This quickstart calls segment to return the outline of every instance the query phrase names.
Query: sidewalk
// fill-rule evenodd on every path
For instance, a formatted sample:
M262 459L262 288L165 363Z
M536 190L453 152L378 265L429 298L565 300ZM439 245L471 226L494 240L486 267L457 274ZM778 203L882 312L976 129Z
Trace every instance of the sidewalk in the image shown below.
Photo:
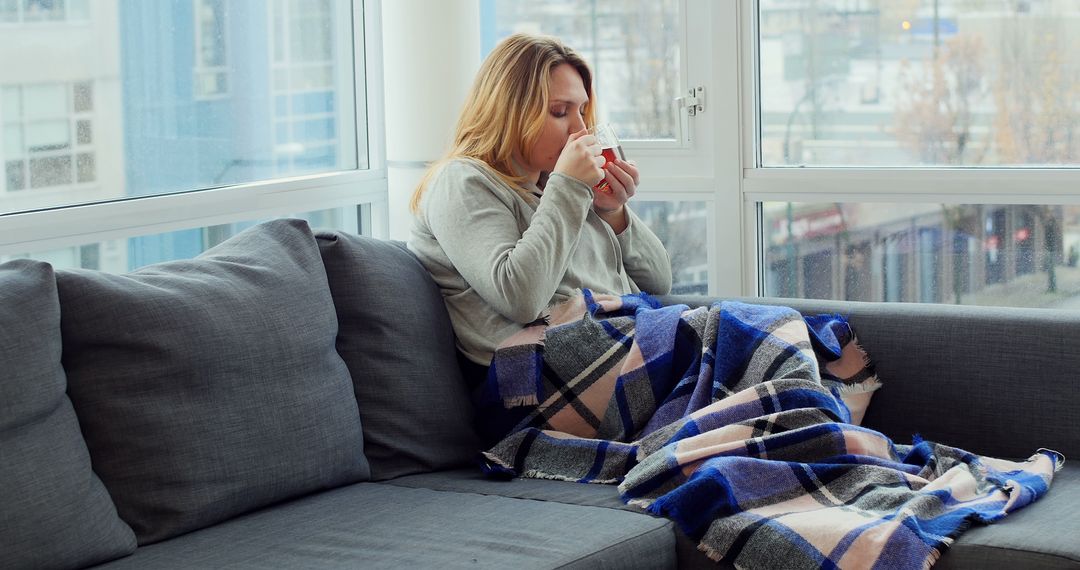
M1042 271L1019 277L1008 283L990 285L975 293L962 294L960 305L983 305L1040 308L1073 309L1080 310L1080 268L1063 266L1059 266L1055 268L1057 284L1057 292L1047 293L1048 279L1046 272ZM947 292L944 301L951 304L955 302L951 292Z

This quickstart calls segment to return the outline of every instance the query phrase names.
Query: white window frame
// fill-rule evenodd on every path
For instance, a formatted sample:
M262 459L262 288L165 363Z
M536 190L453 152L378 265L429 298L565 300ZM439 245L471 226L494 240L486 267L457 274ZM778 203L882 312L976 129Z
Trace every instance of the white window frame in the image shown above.
M690 119L683 109L680 119L684 124L684 139L679 141L632 141L624 144L630 159L636 160L641 171L641 182L634 201L685 201L704 202L706 210L708 283L710 295L738 295L742 292L744 267L742 242L744 218L740 200L741 144L739 101L742 96L734 79L738 77L740 62L738 55L740 49L737 2L708 0L682 0L680 4L682 27L681 45L682 65L681 82L684 95L692 87L705 86L705 111Z
M370 204L372 223L371 236L385 238L388 234L387 179L384 141L382 48L380 0L354 0L352 10L354 78L364 78L365 88L362 92L354 82L357 127L367 124L366 134L360 127L356 129L356 149L367 148L369 169L269 180L210 189L62 207L0 215L0 256L50 250L98 242L277 216L298 212Z
M738 188L744 227L738 240L728 243L741 243L742 277L741 295L763 295L763 238L759 202L848 202L966 204L1080 204L1080 169L1054 168L971 168L919 167L885 168L762 167L759 159L757 135L759 131L757 89L757 12L758 0L736 0L739 43L738 49L718 50L717 74L736 66L742 96L739 104L742 162L739 176L728 181L730 188ZM735 255L730 245L719 250L725 255Z

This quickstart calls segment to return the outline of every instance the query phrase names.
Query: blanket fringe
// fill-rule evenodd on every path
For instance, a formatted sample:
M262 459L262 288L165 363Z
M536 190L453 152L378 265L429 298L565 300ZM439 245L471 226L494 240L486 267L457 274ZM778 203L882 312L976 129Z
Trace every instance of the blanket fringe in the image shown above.
M703 541L698 544L697 549L705 554L708 558L714 562L720 562L723 556L718 550L709 546Z
M522 476L526 478L532 478L553 480L573 482L582 482L581 479L563 476L539 471L532 469L523 473ZM596 484L613 485L619 483L621 479L596 479L594 480L586 481L586 483Z
M926 560L924 560L923 566L923 570L928 570L937 562L943 552L937 548L931 548L928 556Z
M506 409L525 406L535 406L539 405L538 397L534 394L505 398L503 400L503 407Z
M838 387L841 394L849 394L866 393L876 391L884 385L876 374L867 378L863 381L855 384L847 384L841 383Z
M647 511L654 501L650 499L642 498L636 498L625 501L628 505L635 506Z

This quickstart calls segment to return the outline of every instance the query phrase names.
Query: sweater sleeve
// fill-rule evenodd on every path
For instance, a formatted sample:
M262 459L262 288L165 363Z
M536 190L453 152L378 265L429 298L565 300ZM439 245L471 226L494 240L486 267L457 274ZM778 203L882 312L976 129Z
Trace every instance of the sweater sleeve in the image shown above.
M591 203L591 190L583 182L560 174L553 174L547 182L544 195L526 230L521 233L512 191L498 184L475 166L451 162L432 180L425 196L423 210L432 234L454 267L485 302L508 319L523 324L535 320L551 300L567 269Z
M638 288L653 295L664 295L670 292L673 280L671 262L665 247L660 240L634 212L626 206L628 225L617 237L623 253L623 261L627 274Z

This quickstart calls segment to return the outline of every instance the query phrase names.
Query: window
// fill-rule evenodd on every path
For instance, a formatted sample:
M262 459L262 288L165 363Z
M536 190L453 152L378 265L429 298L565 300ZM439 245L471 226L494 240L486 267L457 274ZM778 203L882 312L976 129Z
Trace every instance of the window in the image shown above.
M831 203L827 204L765 203L763 207L766 232L766 295L868 301L923 302L1057 308L1080 308L1080 234L1073 229L1080 220L1080 206L878 203Z
M93 132L93 84L89 81L76 83L58 83L0 87L0 128L4 132L2 153L6 175L3 189L10 192L32 189L50 189L94 182L96 178Z
M1080 3L1048 0L1016 1L914 0L909 2L817 0L761 0L759 11L761 161L764 166L1033 166L1080 165L1080 112L1074 97L1080 85Z
M204 100L224 96L228 93L228 79L226 38L227 30L225 19L225 0L195 0L195 45L194 88L196 98Z
M708 268L707 251L709 218L706 203L702 201L635 201L632 207L637 214L658 237L665 246L671 259L673 276L672 294L708 294L709 273Z
M501 39L515 32L555 34L581 54L592 67L599 120L613 124L628 158L638 163L643 181L631 206L663 241L671 257L675 293L706 293L712 291L719 271L711 265L712 260L727 261L716 249L717 197L710 185L715 170L712 146L718 132L729 132L714 127L707 112L692 118L678 100L711 71L713 10L728 10L728 3L690 0L561 0L557 2L531 2L524 0L481 0L482 55L486 55Z
M76 22L88 20L89 0L0 0L0 23L11 23L58 22L67 21Z
M380 50L366 44L379 18L366 14L363 0L236 2L225 0L187 0L168 2L129 2L117 0L0 0L0 55L6 64L0 87L0 256L106 243L128 235L149 235L187 227L217 227L248 219L262 219L297 211L331 209L360 202L377 205L367 210L385 234L386 174L380 163L381 131L368 132L367 116L379 116L381 95L369 100L368 92L381 93ZM41 42L45 22L77 22L74 26ZM109 258L106 246L70 255L74 260ZM376 142L374 159L369 159L369 133ZM162 259L169 257L166 241L160 241Z
M331 41L333 34L331 0L273 0L275 34L271 36L273 62L274 128L273 132L275 169L280 173L315 171L333 165L337 158L338 123L336 113L341 103L334 84L335 43Z
M259 219L129 238L9 256L0 256L0 262L18 258L30 258L48 262L58 269L90 269L116 273L124 273L153 263L192 258L265 219ZM361 225L365 205L308 212L286 216L307 220L313 230L337 230L370 235L371 228Z
M1080 23L1080 5L1052 0L914 0L903 2L876 0L756 0L742 25L753 62L743 70L754 118L744 121L748 152L742 182L744 200L759 207L760 291L766 295L860 300L1080 308L1080 275L1074 275L1080 239L1073 196L1080 177L1080 111L1074 96L1080 84L1080 61L1076 30Z
M620 137L627 139L677 139L679 132L679 119L674 102L681 92L681 3L677 0L562 0L554 2L528 2L520 0L483 0L482 7L483 54L489 52L499 40L515 32L543 33L557 36L583 55L594 71L594 88L599 97L601 118L614 124Z

